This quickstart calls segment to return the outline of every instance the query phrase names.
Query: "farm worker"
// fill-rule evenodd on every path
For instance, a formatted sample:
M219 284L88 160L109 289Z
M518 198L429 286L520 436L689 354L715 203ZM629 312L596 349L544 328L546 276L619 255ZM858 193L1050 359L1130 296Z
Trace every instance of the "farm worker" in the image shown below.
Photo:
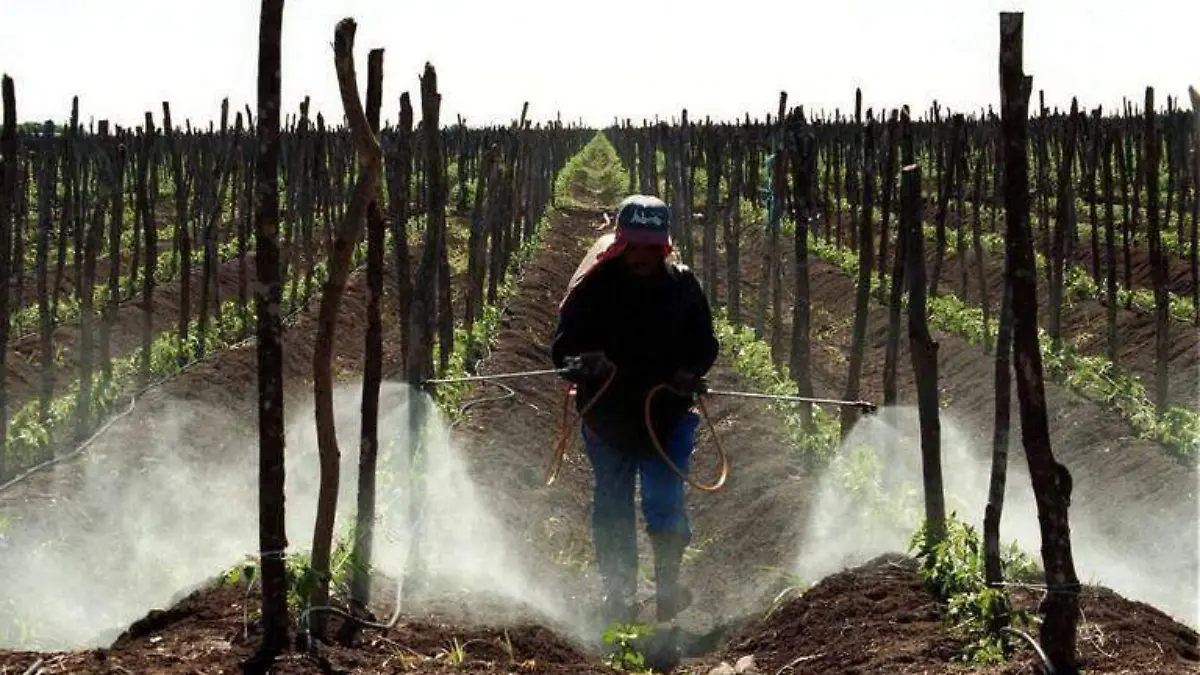
M628 622L634 620L638 562L634 500L636 478L640 473L642 484L642 511L653 550L657 620L667 622L692 603L692 593L678 583L682 556L693 535L685 508L683 479L664 461L653 445L645 420L644 408L647 395L654 386L667 383L682 394L663 388L654 397L651 413L652 425L660 446L680 470L686 473L700 419L695 410L697 384L713 365L719 350L708 300L692 270L671 260L670 211L662 199L635 194L619 204L615 232L599 238L577 270L562 303L551 355L557 368L563 368L568 357L580 357L583 369L564 376L576 385L576 409L584 410L615 369L613 382L584 414L581 433L594 475L592 524L595 552L604 587L606 620Z

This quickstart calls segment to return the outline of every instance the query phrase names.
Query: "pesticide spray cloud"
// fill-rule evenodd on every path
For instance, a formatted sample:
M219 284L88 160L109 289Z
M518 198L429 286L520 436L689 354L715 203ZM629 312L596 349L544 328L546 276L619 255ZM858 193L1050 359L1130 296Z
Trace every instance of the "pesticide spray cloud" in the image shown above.
M115 638L120 629L152 608L164 606L177 591L218 573L254 547L255 485L247 453L251 436L244 423L226 411L200 402L146 401L112 426L80 457L27 478L2 495L2 515L10 524L0 548L0 572L7 583L0 587L0 647L72 648L101 645Z
M154 608L162 608L257 552L257 443L253 418L216 405L148 398L115 424L81 457L33 476L0 495L0 613L0 648L55 649L107 646L130 623ZM408 487L408 389L402 384L384 383L380 395L378 482L375 569L394 578L404 575L407 562L421 562L428 575L423 598L456 591L488 591L554 623L568 620L562 597L523 569L502 529L476 494L462 457L449 441L448 429L429 404L421 464L423 522L414 544ZM289 553L310 550L319 473L311 397L288 403L286 480ZM338 534L353 522L360 428L361 384L347 384L334 391L335 418L342 455ZM243 411L254 407L230 403Z
M821 478L797 558L796 571L810 583L832 573L862 563L882 553L907 550L911 535L920 524L924 511L919 416L915 406L881 408L876 415L862 418L839 447L836 458ZM1186 542L1179 544L1179 556L1162 551L1173 542L1163 533L1174 531L1186 539L1187 528L1195 529L1195 521L1160 522L1130 504L1128 518L1118 523L1101 521L1084 509L1074 505L1071 512L1072 542L1076 568L1082 582L1104 585L1130 598L1152 604L1192 627L1197 624L1195 562L1181 553L1188 550ZM949 410L940 411L942 468L947 511L981 531L990 478L991 449L977 447ZM1040 564L1041 539L1034 498L1027 470L1018 455L1023 452L1019 435L1010 438L1010 458L1001 531L1001 546L1013 541ZM1152 548L1160 553L1148 560L1146 551Z
M451 440L449 427L427 396L417 397L426 422L419 439L410 437L409 389L402 384L384 383L380 393L377 511L373 567L379 574L406 582L409 575L420 570L419 589L405 610L419 611L427 602L446 612L448 605L439 599L487 596L493 605L511 605L514 614L537 617L560 625L570 620L562 595L526 569L502 523L492 513L473 484L465 458ZM348 532L353 522L359 452L361 386L339 389L335 411L343 462L338 532ZM293 425L289 443L312 454L299 462L316 464L316 426L311 416ZM503 620L508 617L473 612L479 603L456 603L451 599L449 605L463 619ZM288 510L306 524L305 541L310 543L315 501ZM313 473L295 481L293 489L300 493L316 492L319 476ZM393 598L375 598L390 605Z

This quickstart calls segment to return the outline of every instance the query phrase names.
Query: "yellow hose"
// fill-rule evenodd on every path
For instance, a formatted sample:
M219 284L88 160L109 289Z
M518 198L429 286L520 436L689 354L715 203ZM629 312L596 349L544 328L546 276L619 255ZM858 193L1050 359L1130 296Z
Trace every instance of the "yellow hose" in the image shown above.
M666 453L653 428L651 416L651 404L655 395L665 389L682 396L687 394L667 384L659 384L648 392L644 406L644 422L654 448L674 473L694 488L706 492L717 492L724 486L729 472L729 464L727 456L709 416L702 396L698 405L702 418L712 434L720 466L719 475L715 483L708 485L699 483L677 466ZM546 474L545 485L549 486L553 484L560 470L576 425L607 390L615 378L617 369L614 367L602 387L583 409L575 416L575 424L570 421L570 408L571 386L565 389L562 410L562 419L558 435L552 451Z

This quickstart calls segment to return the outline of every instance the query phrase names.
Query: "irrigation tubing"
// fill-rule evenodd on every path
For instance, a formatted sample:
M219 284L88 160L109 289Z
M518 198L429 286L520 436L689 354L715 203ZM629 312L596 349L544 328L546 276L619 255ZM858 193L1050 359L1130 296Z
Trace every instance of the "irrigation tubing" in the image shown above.
M499 381L493 376L477 375L473 381L485 384L490 383L504 390L505 393L499 395L480 397L464 401L458 408L459 418L450 423L450 429L457 427L461 419L461 415L474 406L486 403L497 402L515 398L517 394L515 390ZM490 345L485 345L485 355L476 361L474 369L475 374L480 372L486 359L490 357L492 352Z
M1032 647L1040 659L1045 669L1046 675L1056 675L1056 670L1041 647L1035 639L1031 636L1023 631L1009 627L1003 627L1003 631L1020 637Z

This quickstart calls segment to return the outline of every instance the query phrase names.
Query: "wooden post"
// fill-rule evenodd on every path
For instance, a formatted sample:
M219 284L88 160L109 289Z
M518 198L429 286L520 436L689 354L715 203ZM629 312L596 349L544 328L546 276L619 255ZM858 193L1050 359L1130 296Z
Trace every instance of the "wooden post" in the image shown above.
M281 34L284 0L263 0L260 19L257 91L258 101L255 207L256 247L255 254L258 382L259 400L259 541L261 561L264 636L261 650L266 654L282 651L288 644L289 621L284 553L287 546L285 512L285 448L280 299L281 291L278 238L279 217L278 170L280 147Z
M1026 160L1027 112L1032 79L1023 73L1023 12L1002 12L1000 18L1000 80L1005 166L1005 202L1007 226L1006 276L1012 292L1014 359L1023 441L1041 528L1043 562L1047 592L1040 609L1044 619L1039 633L1042 646L1058 675L1073 675L1077 672L1076 651L1079 585L1073 563L1068 516L1071 482L1067 468L1055 461L1050 444L1045 402L1043 370L1039 345L1034 250L1029 224L1028 181Z

